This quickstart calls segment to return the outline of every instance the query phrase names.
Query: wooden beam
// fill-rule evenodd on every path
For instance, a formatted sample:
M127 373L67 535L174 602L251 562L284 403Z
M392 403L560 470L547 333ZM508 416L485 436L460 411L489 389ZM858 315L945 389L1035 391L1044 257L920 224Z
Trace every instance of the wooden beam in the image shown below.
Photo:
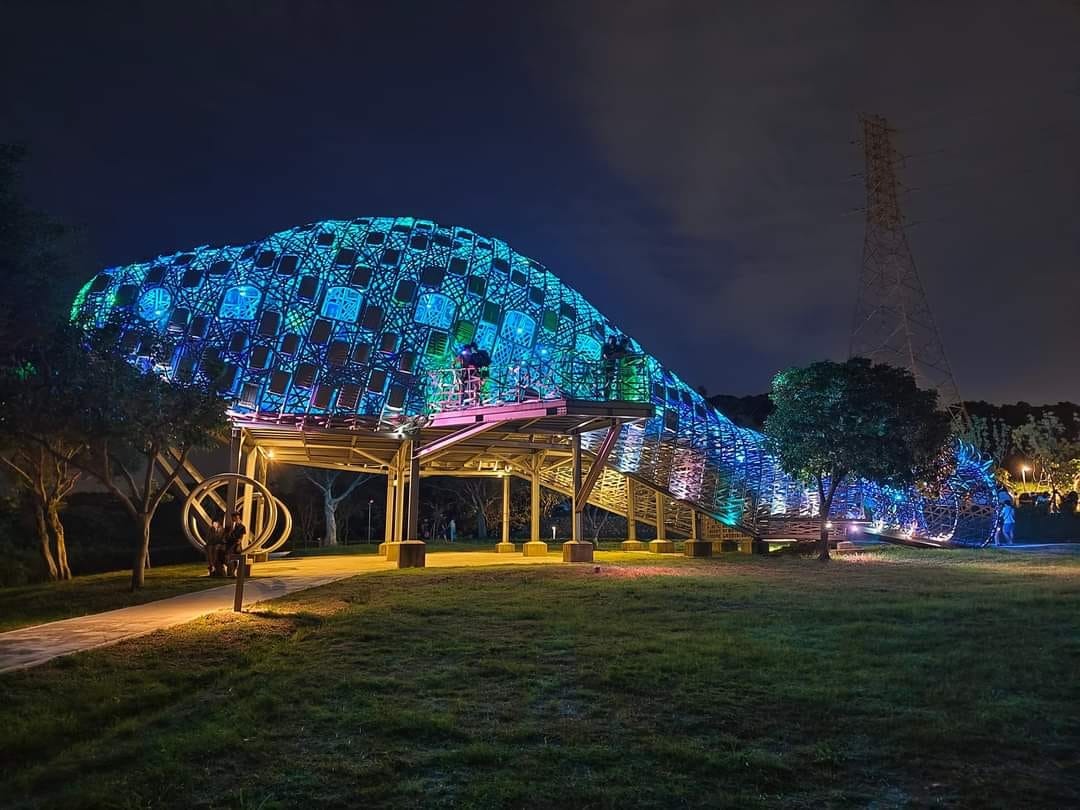
M595 485L598 480L616 442L620 431L620 427L617 422L612 421L609 427L608 432L597 451L592 465L583 482L580 483L580 490L576 494L575 504L581 504L578 508L583 509ZM580 436L575 436L575 453L580 456ZM580 462L578 462L576 472L580 474ZM578 490L578 484L575 482L575 490Z

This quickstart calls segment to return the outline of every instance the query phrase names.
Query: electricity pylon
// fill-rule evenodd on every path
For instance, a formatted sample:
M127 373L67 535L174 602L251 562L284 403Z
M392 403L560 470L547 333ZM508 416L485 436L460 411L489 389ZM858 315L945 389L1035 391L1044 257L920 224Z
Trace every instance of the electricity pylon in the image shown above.
M967 418L908 243L904 218L899 205L896 166L901 159L892 142L892 130L883 116L862 115L866 197L864 245L857 301L850 342L850 356L859 356L909 369L920 387L937 389L940 404L962 421Z

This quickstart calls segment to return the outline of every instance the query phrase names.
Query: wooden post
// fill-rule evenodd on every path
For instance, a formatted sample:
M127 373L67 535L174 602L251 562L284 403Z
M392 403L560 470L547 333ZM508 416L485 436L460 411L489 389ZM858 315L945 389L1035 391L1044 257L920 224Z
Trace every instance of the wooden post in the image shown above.
M243 486L241 498L242 522L254 536L255 528L252 522L253 515L254 487L245 483ZM254 447L243 452L244 475L254 480L256 473L257 451Z
M496 553L512 553L516 552L516 548L510 539L510 510L511 478L509 472L505 471L502 480L501 540L496 546Z
M247 556L244 552L239 555L239 560L236 577L236 585L234 597L234 612L241 612L243 603L244 587L246 578Z
M541 529L541 492L540 471L543 458L542 454L538 454L533 458L530 499L530 541L537 542L542 542Z
M393 542L394 534L395 490L395 475L393 467L388 467L386 474L386 496L384 533L382 547L379 552L385 553L385 544Z
M264 498L259 498L255 504L253 522L248 524L250 530L260 533L269 514L270 504L265 502ZM256 458L255 473L255 478L266 487L268 477L268 459L256 450L251 453Z
M544 541L541 534L541 482L540 473L543 465L544 453L540 451L532 456L531 461L530 500L530 538L522 547L522 553L526 556L547 556L547 545Z
M579 503L578 494L581 488L582 475L581 434L575 434L572 438L572 516L571 541L580 542L582 538L582 514L585 504Z
M402 540L420 540L418 523L420 488L420 460L417 452L419 443L419 433L410 441L404 446L409 462L408 501L407 524L407 536Z
M229 472L238 474L240 470L242 439L241 429L234 428L231 434L229 456ZM227 529L232 527L231 513L236 507L238 488L237 480L233 479L228 486L226 500L226 513L223 518L223 524Z
M395 458L396 471L395 511L394 522L394 542L402 542L405 538L405 489L406 483L401 450Z
M585 506L582 487L582 468L581 439L580 434L573 434L572 477L572 523L571 540L563 544L562 550L564 562L592 562L594 554L594 548L592 542L582 542L582 511ZM598 459L593 464L601 464L602 460Z
M666 539L666 494L659 492L655 492L655 503L657 522L656 539L649 542L648 547L649 551L653 553L673 553L675 550L675 543Z
M511 487L511 478L508 472L503 476L502 485L502 532L501 530L502 543L506 544L510 542L510 509Z

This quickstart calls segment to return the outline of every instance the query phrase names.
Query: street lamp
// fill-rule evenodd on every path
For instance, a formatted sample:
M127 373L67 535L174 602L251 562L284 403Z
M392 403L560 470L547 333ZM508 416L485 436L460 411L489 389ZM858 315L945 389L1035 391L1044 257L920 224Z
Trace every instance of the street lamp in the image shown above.
M552 525L554 526L551 526L552 536L552 541L555 542L556 538L556 526Z
M1021 465L1021 470L1023 482L1025 489L1027 484L1026 475L1031 469L1028 465L1024 464L1026 465Z
M371 545L372 539L372 531L371 512L373 503L373 499L369 499L368 505L367 526L367 543Z

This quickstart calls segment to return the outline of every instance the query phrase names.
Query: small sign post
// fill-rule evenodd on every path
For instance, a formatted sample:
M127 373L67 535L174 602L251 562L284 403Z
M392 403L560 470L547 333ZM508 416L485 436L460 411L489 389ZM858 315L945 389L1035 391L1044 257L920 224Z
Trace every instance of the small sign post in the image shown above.
M234 612L242 612L244 586L246 577L247 557L246 553L239 554L239 560L236 577L236 584L234 602Z

